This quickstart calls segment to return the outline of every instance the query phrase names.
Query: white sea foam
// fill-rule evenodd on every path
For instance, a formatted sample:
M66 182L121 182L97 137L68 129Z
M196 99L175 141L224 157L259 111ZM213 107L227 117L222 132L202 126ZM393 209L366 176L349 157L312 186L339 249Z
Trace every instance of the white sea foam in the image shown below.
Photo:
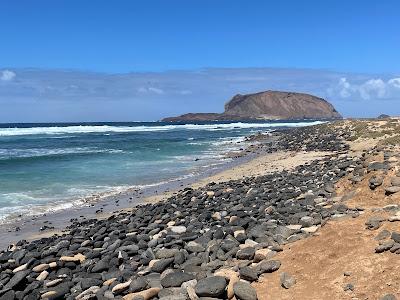
M208 131L240 129L251 128L265 128L288 127L299 127L315 125L323 123L322 121L316 121L312 122L306 122L270 123L244 123L240 122L223 124L205 124L201 125L195 124L173 125L147 126L112 126L108 125L94 126L89 125L73 126L60 127L62 126L49 127L14 128L0 128L0 136L12 136L35 135L53 135L68 134L91 133L108 133L113 132L118 133L163 131L178 130L210 130Z
M65 148L43 149L39 148L23 149L0 149L0 160L4 160L12 158L25 158L32 157L53 156L62 155L81 154L85 154L108 153L122 153L125 151L118 149L100 149L88 147L73 147L71 148Z

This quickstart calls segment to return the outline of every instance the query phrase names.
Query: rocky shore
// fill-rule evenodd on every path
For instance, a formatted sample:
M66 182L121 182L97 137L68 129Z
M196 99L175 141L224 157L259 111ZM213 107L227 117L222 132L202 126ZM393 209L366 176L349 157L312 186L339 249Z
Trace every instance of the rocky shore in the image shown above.
M196 299L317 299L312 297L285 297L303 283L300 276L287 270L292 262L280 258L293 245L309 241L318 236L325 226L344 220L356 220L368 215L363 231L370 232L378 229L384 224L399 221L400 207L394 204L377 209L375 204L369 208L355 203L357 188L363 185L379 199L385 197L385 201L394 202L399 191L399 153L394 147L373 145L353 151L354 129L342 122L276 132L273 141L264 143L260 135L256 151L268 153L283 151L299 152L324 151L330 155L296 167L263 175L221 182L211 182L197 189L186 187L163 201L138 206L105 219L74 220L67 233L29 242L21 241L0 253L0 299L114 299L135 300L161 299L165 300ZM400 253L400 234L394 230L387 230L371 241L375 249L371 255ZM263 280L272 274L279 277L279 289L271 292L263 287ZM348 282L341 291L353 299L354 283ZM381 299L397 299L391 293L385 294L382 288Z

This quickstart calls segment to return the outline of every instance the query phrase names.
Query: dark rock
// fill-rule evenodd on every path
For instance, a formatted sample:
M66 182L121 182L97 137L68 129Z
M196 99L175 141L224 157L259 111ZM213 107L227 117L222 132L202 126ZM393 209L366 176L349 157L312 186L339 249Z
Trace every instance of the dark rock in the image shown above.
M168 274L163 278L161 280L161 284L164 288L173 287L179 287L185 282L191 280L195 278L193 275L180 271L175 271L173 272Z
M91 272L94 273L105 271L109 269L110 265L110 259L107 257L102 259L95 264L92 269Z
M233 286L234 294L238 300L257 300L257 295L256 291L249 283L241 281L237 281Z
M70 292L70 288L73 286L72 282L65 282L60 284L55 287L50 289L50 291L54 291L55 292L54 295L51 296L45 299L51 300L54 300L65 299L65 296Z
M129 291L132 292L138 292L144 290L147 286L147 282L141 277L138 278L133 280L130 285L129 287Z
M392 232L391 237L391 239L395 241L396 243L400 243L400 233L394 232Z
M379 217L371 217L373 218L369 218L366 222L367 229L371 230L375 230L379 228L380 227L382 222L386 220L385 218Z
M390 241L385 242L377 247L375 248L375 252L377 253L381 253L389 250L393 247L395 242L392 240L388 240Z
M374 190L375 189L379 186L381 186L383 183L383 177L381 176L372 176L369 181L369 185L370 189Z
M254 281L255 281L258 279L258 275L256 271L252 268L246 266L239 269L239 273L241 278L251 282Z
M385 191L386 195L390 195L400 192L400 186L391 186L386 188L385 187Z
M151 268L152 271L157 273L161 273L169 266L174 262L174 258L172 257L173 258L162 259L158 261L155 262Z
M20 271L14 274L14 276L8 282L4 287L4 289L15 289L19 284L23 283L23 282L30 273L32 271L28 270L23 270L25 271Z
M346 284L343 288L344 291L354 291L354 285L351 283L347 283L349 284Z
M258 264L256 269L258 274L269 273L275 272L276 271L280 268L281 264L282 263L278 260L271 260L267 261L266 260L262 261Z
M391 235L390 231L386 230L382 230L374 239L378 241L386 239L390 237Z
M82 290L85 290L91 287L92 286L98 286L102 285L103 281L99 280L100 279L90 278L83 278L79 280L81 281L80 282Z
M0 297L1 300L14 300L15 298L15 292L12 290L10 290L8 291L2 295Z
M236 257L239 259L244 260L252 260L254 257L255 253L255 249L252 247L247 247L240 250L236 253Z
M195 287L195 291L198 296L201 297L218 297L222 296L225 292L226 287L227 283L225 278L220 276L212 276L199 280Z

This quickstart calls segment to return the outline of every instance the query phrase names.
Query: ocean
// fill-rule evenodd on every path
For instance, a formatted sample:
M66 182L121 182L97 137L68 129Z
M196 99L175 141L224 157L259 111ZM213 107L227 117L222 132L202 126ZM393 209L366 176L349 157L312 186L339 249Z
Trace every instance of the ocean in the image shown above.
M206 169L214 168L228 161L224 153L231 151L238 151L243 145L244 137L254 133L270 131L277 128L296 127L318 124L318 120L308 122L197 122L193 124L166 123L160 122L98 123L0 124L0 223L8 222L17 216L31 216L69 208L85 204L88 198L99 198L133 188L143 188L194 176Z

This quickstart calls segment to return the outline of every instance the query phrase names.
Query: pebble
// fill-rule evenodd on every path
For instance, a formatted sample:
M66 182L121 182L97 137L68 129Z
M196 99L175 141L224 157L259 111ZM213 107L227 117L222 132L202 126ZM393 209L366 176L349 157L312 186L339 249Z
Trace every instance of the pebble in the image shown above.
M280 276L280 280L281 286L285 288L285 289L289 289L290 288L296 284L296 279L292 276L285 272L282 272Z
M225 290L227 286L227 283L225 278L220 276L212 276L199 280L197 283L195 287L195 292L197 296L202 297L218 297L224 294Z
M249 283L242 281L237 281L233 286L234 295L235 295L238 300L257 300L257 295L256 291Z

